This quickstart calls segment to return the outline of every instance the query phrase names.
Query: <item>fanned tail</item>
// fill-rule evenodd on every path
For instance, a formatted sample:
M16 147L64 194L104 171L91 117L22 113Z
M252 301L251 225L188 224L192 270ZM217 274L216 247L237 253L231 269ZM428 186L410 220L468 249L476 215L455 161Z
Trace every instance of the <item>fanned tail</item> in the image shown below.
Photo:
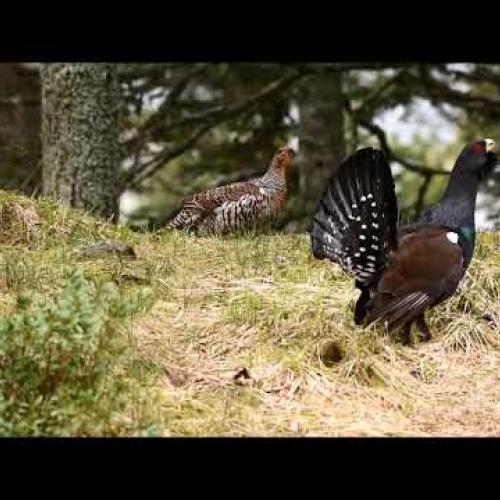
M382 152L372 148L366 148L358 151L342 163L337 172L331 179L325 192L318 202L310 232L312 253L318 259L326 258L338 264L361 284L368 284L376 278L385 265L389 251L397 247L397 204L394 183L389 165Z

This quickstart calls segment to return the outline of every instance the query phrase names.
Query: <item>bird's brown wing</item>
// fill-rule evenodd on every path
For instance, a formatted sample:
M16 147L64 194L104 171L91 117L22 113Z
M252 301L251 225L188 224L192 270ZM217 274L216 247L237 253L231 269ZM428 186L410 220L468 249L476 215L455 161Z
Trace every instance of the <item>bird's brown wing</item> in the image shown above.
M379 282L374 296L368 305L367 324L380 319L386 321L389 329L397 328L419 316L423 311L450 296L454 293L463 274L463 252L460 245L450 240L447 236L449 230L438 225L429 225L410 232L403 233L398 242L398 249L390 254L388 264Z
M178 229L193 228L202 222L207 217L213 214L216 209L220 207L225 203L236 202L247 197L257 197L262 196L257 185L250 182L239 182L228 185L216 187L194 195L184 199L169 224L169 227Z
M259 187L252 183L246 182L239 182L224 186L220 186L194 195L186 199L183 204L184 207L196 207L206 212L210 212L221 206L224 202L238 201L242 196L259 194Z

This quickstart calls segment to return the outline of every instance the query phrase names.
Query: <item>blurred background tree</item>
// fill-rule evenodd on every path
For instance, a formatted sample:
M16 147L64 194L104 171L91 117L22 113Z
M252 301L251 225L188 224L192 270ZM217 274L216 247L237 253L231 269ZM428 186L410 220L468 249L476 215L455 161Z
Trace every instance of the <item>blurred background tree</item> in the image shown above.
M197 190L228 182L245 179L263 173L276 147L288 142L300 152L290 180L291 192L286 215L279 228L286 231L303 231L307 226L317 198L340 160L358 148L368 145L382 147L392 163L403 219L411 219L439 196L443 189L454 160L465 142L485 136L500 140L500 65L371 63L294 64L255 63L143 64L118 64L116 69L120 87L119 135L121 152L119 186L121 194L121 219L131 224L150 227L161 224L182 197ZM498 223L500 216L500 181L497 177L485 188L479 200L481 211L480 222ZM21 181L14 183L6 165L13 165L0 157L2 186L26 190ZM27 158L20 160L30 179L37 179L34 161ZM19 107L23 98L19 98L14 104ZM30 100L26 89L24 99Z
M16 189L30 195L35 192L41 181L41 166L40 125L41 121L40 80L37 65L10 63L0 65L0 189Z

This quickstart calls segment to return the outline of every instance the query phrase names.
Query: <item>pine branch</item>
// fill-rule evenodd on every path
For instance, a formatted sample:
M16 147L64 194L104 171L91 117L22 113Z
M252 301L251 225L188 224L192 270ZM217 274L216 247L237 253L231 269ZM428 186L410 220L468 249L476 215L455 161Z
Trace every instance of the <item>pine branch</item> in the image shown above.
M418 76L412 74L408 72L404 75L408 85L415 86L415 92L422 97L429 99L433 102L446 103L472 111L478 111L485 115L495 118L500 117L500 99L476 95L470 93L452 89L444 83L439 81L431 76L428 68L421 68Z
M156 111L138 130L136 135L124 143L128 156L138 151L151 136L155 132L163 126L166 118L174 105L195 76L197 76L207 68L208 64L205 63L196 65L184 75L179 80L172 88L164 101Z
M433 168L411 162L395 154L394 152L388 143L386 134L380 126L365 120L357 121L358 125L367 130L377 137L381 148L388 160L398 163L408 170L424 176L441 175L449 175L451 172L440 169Z
M420 187L415 205L415 217L418 217L422 211L424 205L425 197L427 193L432 177L431 175L426 175L423 182Z
M154 174L169 161L179 156L193 146L203 135L216 126L245 112L261 102L273 96L278 94L290 86L307 74L305 71L300 70L292 73L270 83L244 101L230 106L220 106L184 119L170 125L168 128L183 126L194 122L199 125L195 131L182 143L173 149L165 149L158 154L151 160L135 168L130 169L125 175L122 182L123 187L132 187L140 183Z

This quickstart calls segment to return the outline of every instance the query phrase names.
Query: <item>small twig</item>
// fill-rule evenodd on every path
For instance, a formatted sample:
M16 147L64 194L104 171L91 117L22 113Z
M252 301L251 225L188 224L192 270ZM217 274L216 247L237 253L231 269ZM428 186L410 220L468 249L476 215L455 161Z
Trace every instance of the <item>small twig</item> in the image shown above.
M432 176L430 175L426 175L423 182L420 187L419 190L416 203L415 204L415 217L418 217L422 211L425 198Z

